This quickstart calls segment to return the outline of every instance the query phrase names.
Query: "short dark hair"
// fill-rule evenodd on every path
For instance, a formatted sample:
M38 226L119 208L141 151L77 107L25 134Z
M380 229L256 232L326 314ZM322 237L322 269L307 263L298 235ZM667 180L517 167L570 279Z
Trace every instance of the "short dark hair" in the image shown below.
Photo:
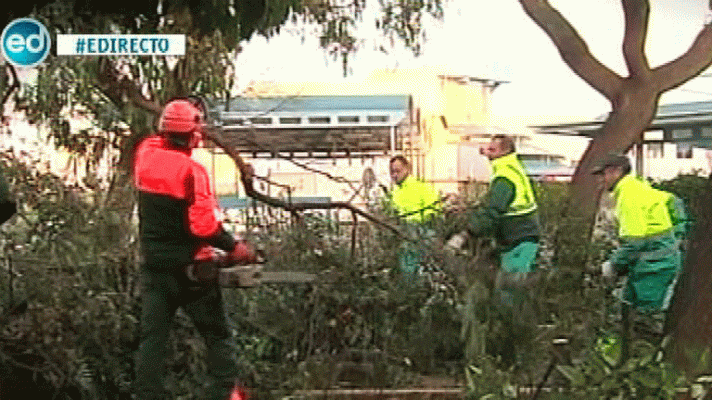
M515 152L515 147L513 139L510 136L502 134L493 135L491 140L496 140L500 141L501 145L506 152L506 154L509 154Z
M410 163L405 156L401 155L395 155L390 159L389 164L391 164L397 161L404 165L404 166L409 167L412 165Z

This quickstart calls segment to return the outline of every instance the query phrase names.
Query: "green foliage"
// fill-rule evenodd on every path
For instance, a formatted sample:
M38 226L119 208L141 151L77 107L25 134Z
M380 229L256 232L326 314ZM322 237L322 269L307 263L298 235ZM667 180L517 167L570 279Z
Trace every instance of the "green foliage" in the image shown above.
M606 353L600 343L575 365L558 365L557 370L568 380L571 387L571 398L581 398L585 399L594 398L675 398L678 388L688 386L685 378L673 366L663 358L663 349L641 340L631 342L631 354L620 366L616 365L618 360L610 351Z
M366 6L366 1L291 0L287 1L244 0L236 2L224 0L206 2L177 0L134 3L129 10L123 3L88 0L77 1L60 0L53 2L39 2L34 11L22 2L10 5L9 15L30 15L41 20L52 33L94 33L185 34L187 38L186 54L182 57L59 57L50 55L38 69L38 80L15 94L17 107L27 113L30 120L47 126L54 144L92 162L111 152L121 154L121 169L127 166L128 152L139 139L152 131L156 109L168 99L176 96L199 95L214 98L224 97L234 89L234 59L239 50L239 42L256 33L267 36L277 33L286 20L300 18L319 25L321 46L333 56L342 60L345 74L348 60L359 48L354 32ZM418 54L424 37L420 20L427 14L442 19L442 0L414 1L380 1L383 14L377 25L386 35L398 37ZM78 118L86 120L87 126L76 128L70 122ZM0 89L5 89L9 73L3 68Z
M479 359L478 365L468 365L465 371L466 377L467 393L466 398L472 400L498 400L518 398L519 396L516 380L512 371L499 369L496 362L490 356L485 356Z
M10 365L19 363L19 370L34 371L52 385L53 392L41 395L47 398L111 398L119 393L127 393L132 371L131 354L135 346L137 319L132 272L136 261L135 230L126 209L104 206L102 194L92 194L64 187L57 177L32 170L10 158L3 160L6 175L19 204L19 214L3 226L2 241L7 263L0 279L0 296L3 307L3 328L0 334L0 352L3 362ZM7 314L13 306L27 301L27 311L18 315Z
M190 94L207 96L222 93L230 87L234 79L228 72L232 67L231 55L224 43L222 35L218 32L197 41L189 37L185 56L178 60L170 60L165 57L100 58L90 57L50 57L40 66L36 83L23 87L16 97L17 107L26 112L30 121L45 124L56 147L65 149L76 155L94 162L107 154L129 150L133 141L154 131L154 116L134 104L133 89L123 89L125 85L146 89L150 97L162 103L172 97ZM171 29L162 29L156 33L172 33Z
M599 282L579 270L546 266L532 295L537 300L536 335L524 367L506 368L487 344L497 340L497 324L489 324L487 304L491 295L491 274L476 268L489 261L486 243L470 243L466 254L454 256L438 252L437 237L417 242L423 252L424 271L416 283L405 283L397 262L403 239L362 221L355 226L336 220L336 216L312 213L293 225L250 234L267 251L267 270L296 270L317 273L317 285L265 285L254 289L225 291L226 309L231 318L239 359L254 378L254 386L264 398L286 396L298 389L367 386L389 388L420 384L420 375L449 375L466 382L469 399L513 399L526 387L534 387L551 357L551 339L569 337L573 364L560 363L548 383L562 388L567 398L595 398L646 394L660 399L687 382L648 344L636 341L629 361L618 368L611 365L617 357L615 347L595 340L601 328L609 328L606 294ZM39 173L7 158L5 169L21 205L21 215L4 226L3 244L12 263L0 273L4 325L0 335L0 364L16 362L46 378L58 399L115 399L128 393L132 379L132 358L137 346L139 308L135 275L137 267L136 228L129 195L122 204L107 203L105 194L81 192L63 186L55 176ZM179 313L172 331L169 388L176 399L200 399L205 368L205 346L187 317ZM28 298L29 307L24 314L9 316L11 305ZM446 216L432 225L433 232L444 232L449 221ZM545 209L547 231L553 224L549 209Z
M453 286L443 279L443 275L435 271L426 272L419 283L411 285L405 283L397 264L400 241L368 225L358 225L357 246L352 247L350 230L328 218L311 214L300 225L282 232L274 232L259 240L268 251L268 269L309 271L320 275L320 284L313 287L283 286L265 286L249 291L229 292L229 312L237 323L236 333L239 342L245 345L244 358L257 369L261 377L270 381L268 385L288 392L289 388L326 388L340 385L388 387L399 386L412 380L417 373L457 372L462 352L458 333L459 325L458 296Z
M377 22L377 27L383 29L385 35L392 38L394 36L402 40L407 47L412 49L416 56L420 54L422 44L425 39L425 34L422 28L422 17L427 14L439 19L443 17L443 2L439 0L379 0L382 10L382 15Z
M694 174L684 174L669 180L654 183L655 187L673 193L683 200L695 220L700 215L700 207L703 206L700 201L703 197L702 195L708 190L709 184L709 178Z

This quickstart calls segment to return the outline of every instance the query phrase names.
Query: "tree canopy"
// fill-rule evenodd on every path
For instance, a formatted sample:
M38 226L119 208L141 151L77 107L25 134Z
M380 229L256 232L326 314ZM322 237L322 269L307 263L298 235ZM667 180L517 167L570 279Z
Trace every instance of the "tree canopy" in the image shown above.
M150 132L154 116L159 112L161 104L171 97L193 95L218 97L228 95L234 80L233 60L239 55L241 41L255 34L269 36L278 32L288 20L301 20L318 25L321 46L337 59L341 58L344 64L357 49L355 35L356 26L363 18L368 0L218 0L206 2L197 0L151 0L135 3L94 0L46 0L31 4L19 2L9 4L6 23L15 18L31 16L43 22L51 33L118 33L185 34L187 38L186 54L181 57L95 57L51 56L39 67L37 83L18 91L17 80L11 67L4 68L1 82L5 100L14 92L15 105L26 112L31 120L47 124L56 144L78 154L93 158L107 149L120 148L124 154L141 137ZM379 30L388 37L401 41L417 54L424 39L421 19L427 14L441 19L444 0L378 0L381 11L375 22ZM69 121L78 114L87 116L94 123L94 128L71 131Z

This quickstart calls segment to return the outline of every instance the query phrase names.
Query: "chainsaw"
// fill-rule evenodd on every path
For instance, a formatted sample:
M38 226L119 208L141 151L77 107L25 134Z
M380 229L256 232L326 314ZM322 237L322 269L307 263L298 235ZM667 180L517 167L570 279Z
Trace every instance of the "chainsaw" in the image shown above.
M204 264L191 264L186 269L186 274L191 281L202 285L209 284L216 284L222 287L229 288L246 288L255 287L264 284L280 283L281 284L290 284L313 283L316 279L316 274L294 271L264 271L262 264L241 265L223 268L219 268L214 264Z

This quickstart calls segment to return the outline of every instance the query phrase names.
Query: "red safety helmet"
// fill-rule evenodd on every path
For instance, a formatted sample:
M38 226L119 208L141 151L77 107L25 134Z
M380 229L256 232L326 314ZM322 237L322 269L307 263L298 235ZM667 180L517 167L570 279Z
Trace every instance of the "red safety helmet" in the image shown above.
M204 122L204 116L202 110L195 104L188 99L181 98L170 100L164 107L159 122L158 129L160 133L175 137L184 141L186 146L192 148L196 147L202 138L202 133Z

